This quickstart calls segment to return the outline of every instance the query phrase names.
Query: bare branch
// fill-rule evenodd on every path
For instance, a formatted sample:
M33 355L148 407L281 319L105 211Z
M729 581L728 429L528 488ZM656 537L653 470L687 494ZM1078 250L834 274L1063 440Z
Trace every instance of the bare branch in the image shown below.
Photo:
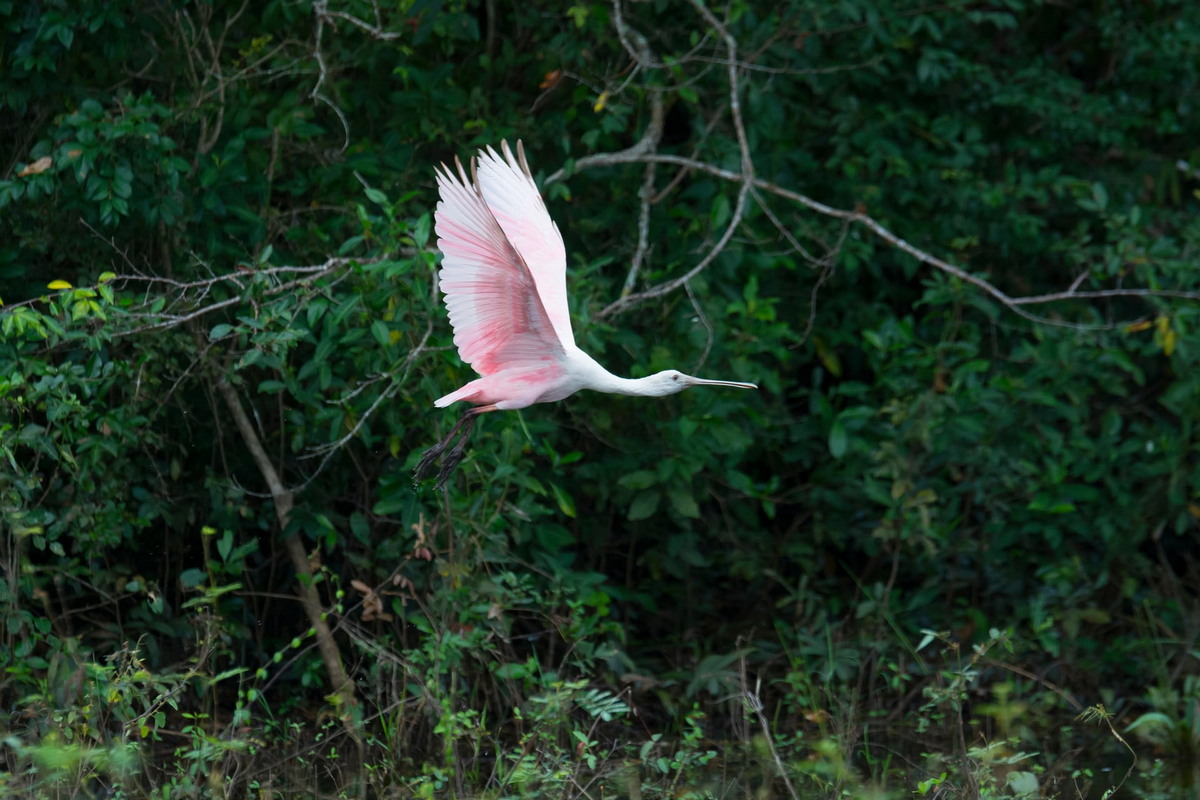
M647 198L646 191L655 178L648 168L639 195L638 242L620 297L599 312L600 318L616 315L645 301L663 296L685 286L724 250L744 218L748 194L753 192L758 204L794 250L822 268L810 302L815 307L817 290L833 275L835 248L820 259L813 259L764 202L759 192L772 193L825 216L844 221L843 240L850 225L860 225L885 242L917 260L976 288L1020 316L1033 322L1077 329L1094 329L1112 326L1080 324L1033 314L1025 307L1069 300L1088 300L1126 297L1200 300L1200 291L1119 288L1078 291L1088 273L1078 276L1066 291L1014 298L986 279L906 242L866 213L835 208L795 191L757 177L747 138L740 100L739 72L759 66L739 60L737 41L724 22L717 18L702 0L688 0L710 29L724 42L724 56L716 58L689 53L688 58L725 65L729 94L729 110L740 153L740 171L731 170L690 157L657 153L662 123L662 94L648 88L652 120L644 135L636 144L622 151L584 156L574 162L572 172L627 163L668 164L682 168L670 185L691 170L741 184L731 221L702 259L684 274L638 292L633 291L649 248L648 223L649 206L661 200L666 192ZM613 21L619 38L636 65L635 71L661 68L663 63L652 55L644 37L629 26L622 12L621 0L613 0ZM568 174L566 167L551 174L545 181L546 185L564 179ZM1198 174L1187 162L1179 161L1177 168L1189 175Z
M822 263L828 259L828 255L824 258L819 260L812 256L808 251L796 238L789 228L784 225L758 191L757 187L751 192L757 204L777 230L789 244L791 248L807 261L814 264Z
M302 542L298 536L286 534L295 497L293 492L284 486L238 396L222 368L214 364L212 368L218 392L222 397L242 438L270 491L286 549L297 575L297 590L327 671L332 692L339 697L338 709L346 726L353 726L351 710L357 703L354 683L348 677L317 592L313 572ZM204 343L200 334L194 331L198 350L202 351Z
M821 214L863 226L879 238L916 259L976 287L1022 317L1037 323L1088 330L1107 328L1113 325L1084 325L1032 314L1021 307L1063 301L1126 297L1200 300L1200 292L1180 290L1136 289L1113 289L1082 292L1068 291L1021 297L1012 297L986 280L918 248L897 236L876 220L865 213L834 208L795 191L756 177L753 181L755 187L797 203ZM733 182L742 182L743 174L691 158L665 154L629 155L627 151L589 156L588 166L643 162L664 163L683 166ZM622 299L601 310L600 317L623 312L644 300L659 296L682 285L682 279L677 279ZM582 165L584 160L580 159L576 165Z
M727 65L727 73L729 89L730 112L741 153L743 181L750 182L754 179L754 170L741 111L738 70L737 45L736 40L723 24L719 21L704 4L702 0L691 0L692 4L714 30L718 31L725 41L728 54Z
M313 448L313 452L300 458L305 459L320 457L321 459L315 471L299 486L294 488L294 492L302 490L321 473L333 455L356 437L362 428L384 402L390 399L406 382L417 359L427 351L426 345L433 331L433 317L431 316L425 331L419 343L408 354L398 369L390 373L392 378L389 385L358 418L350 431L336 441ZM359 392L363 387L359 386L353 393Z
M263 296L277 296L310 284L317 279L336 272L351 264L362 264L379 262L383 257L360 259L334 257L319 265L291 266L277 266L218 275L198 281L182 282L167 278L143 275L119 275L110 281L117 286L132 282L144 282L148 284L164 284L178 290L183 297L188 291L199 290L201 299L218 283L231 282L244 292L243 281L258 276L297 275L301 276L263 289ZM193 300L191 310L182 314L172 314L161 312L131 312L130 316L151 318L153 322L138 328L120 332L120 335L130 335L146 331L176 327L230 306L245 302L245 298L240 294L199 307Z
M805 75L826 74L857 70L875 66L882 61L882 57L875 57L859 63L820 68L804 68L770 67L747 61L738 61L735 66L740 70L765 73L796 76ZM683 64L689 61L696 61L706 63L725 64L728 60L702 56L681 57L676 63Z
M795 346L801 346L806 342L811 334L816 322L818 311L817 305L820 291L822 287L833 275L836 269L837 256L850 228L849 223L844 223L837 244L829 250L826 256L822 259L825 265L813 286L810 292L810 299L809 316L799 340Z
M738 193L736 203L730 220L720 237L705 256L695 265L680 277L661 283L642 292L621 297L599 312L598 316L602 318L619 313L641 302L670 293L684 285L705 269L727 246L743 217L751 183L743 183Z
M401 34L397 32L384 30L382 26L378 6L373 4L376 17L376 21L373 25L343 11L332 11L325 7L323 12L327 17L341 19L360 29L365 31L373 38L385 41L401 38Z
M310 98L321 102L329 106L338 117L342 124L344 133L344 141L341 149L344 153L348 149L350 142L350 129L348 121L343 111L331 100L324 94L322 90L327 77L327 66L322 48L323 34L326 20L331 16L327 6L327 0L316 0L313 4L313 12L317 21L314 49L314 55L318 64L319 73L317 81L310 93Z
M741 111L736 41L721 22L711 13L701 0L691 0L692 4L709 25L720 34L724 41L727 52L727 78L729 86L729 108L737 139L741 158L741 184L732 215L723 233L705 256L684 275L636 294L629 294L627 290L631 288L628 279L621 297L600 312L601 317L618 313L626 307L642 300L663 295L683 286L707 267L726 247L743 219L748 195L754 184L754 168Z
M639 192L638 237L630 268L622 288L621 296L626 296L631 293L635 284L643 262L649 250L649 223L651 202L654 192L656 165L652 164L646 164L642 187Z

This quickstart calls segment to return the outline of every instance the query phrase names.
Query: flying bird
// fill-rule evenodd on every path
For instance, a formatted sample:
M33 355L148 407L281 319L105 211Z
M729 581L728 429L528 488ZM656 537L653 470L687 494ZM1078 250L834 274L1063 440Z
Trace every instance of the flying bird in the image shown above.
M436 173L440 199L434 215L437 245L443 254L440 278L459 356L481 376L433 402L438 409L459 401L474 403L442 441L425 451L413 474L418 482L444 453L436 487L441 488L462 458L475 418L488 411L520 409L534 404L559 401L582 389L634 396L667 396L693 386L721 386L754 389L753 383L699 379L672 369L634 380L613 375L575 344L567 302L565 248L560 232L550 216L528 166L520 140L515 157L506 141L501 143L502 156L489 146L472 159L470 179L456 157L456 175L444 163Z

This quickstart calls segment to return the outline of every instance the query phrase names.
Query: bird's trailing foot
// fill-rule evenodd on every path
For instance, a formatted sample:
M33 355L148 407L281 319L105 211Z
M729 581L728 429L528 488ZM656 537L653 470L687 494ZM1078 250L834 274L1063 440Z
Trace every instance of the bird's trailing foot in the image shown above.
M477 415L477 410L473 409L460 418L445 438L425 451L414 471L414 483L418 483L426 477L435 462L441 457L442 461L435 486L439 490L444 487L448 479L464 456L467 443ZM457 443L446 452L457 437Z

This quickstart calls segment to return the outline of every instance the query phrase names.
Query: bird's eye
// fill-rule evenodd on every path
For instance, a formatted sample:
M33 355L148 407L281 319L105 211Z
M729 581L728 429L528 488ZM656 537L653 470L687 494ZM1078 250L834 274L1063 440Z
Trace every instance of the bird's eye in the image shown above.
M671 380L676 381L678 381L679 377L679 373L672 373L670 377L671 377Z

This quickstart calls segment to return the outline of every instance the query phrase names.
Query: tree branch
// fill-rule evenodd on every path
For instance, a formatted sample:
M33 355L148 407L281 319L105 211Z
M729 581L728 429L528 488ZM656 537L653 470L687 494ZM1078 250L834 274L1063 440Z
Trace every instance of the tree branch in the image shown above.
M1157 297L1193 300L1200 300L1200 292L1180 290L1136 289L1115 289L1084 291L1066 291L1019 297L1012 297L980 276L974 275L907 242L865 213L840 209L824 204L803 194L756 177L752 181L756 188L795 202L820 214L863 226L877 237L916 259L976 287L1022 317L1038 323L1080 329L1096 329L1113 327L1113 325L1082 325L1032 314L1022 307L1071 300L1081 300L1124 297L1152 298ZM625 163L655 162L684 166L731 182L742 182L743 174L698 160L674 155L654 153L630 156L627 150L613 153L590 156L587 166L604 166ZM642 292L620 299L599 312L601 317L622 313L643 301L660 296L679 287L684 279L675 279ZM690 278L696 272L694 268L686 277ZM576 165L584 164L581 158Z
M693 6L711 27L718 32L724 41L727 54L726 60L730 116L734 127L741 159L740 187L731 217L722 234L701 260L683 275L636 294L630 294L633 280L636 276L632 270L618 299L600 312L601 317L612 315L642 300L663 295L683 286L703 270L723 252L743 219L749 194L754 184L754 168L741 110L739 77L736 40L723 25L700 0L691 0ZM657 144L658 134L654 142L655 150ZM643 137L642 143L647 142L647 137Z
M317 591L313 572L303 545L298 536L286 534L294 502L294 493L285 486L269 457L234 388L229 382L223 369L210 363L218 392L222 397L244 442L270 491L285 547L297 576L299 597L315 636L316 642L328 675L336 708L344 724L351 725L353 717L351 711L357 704L353 683L349 678L342 663L339 651L327 621L327 616ZM197 331L193 331L198 347L203 349L203 336Z

